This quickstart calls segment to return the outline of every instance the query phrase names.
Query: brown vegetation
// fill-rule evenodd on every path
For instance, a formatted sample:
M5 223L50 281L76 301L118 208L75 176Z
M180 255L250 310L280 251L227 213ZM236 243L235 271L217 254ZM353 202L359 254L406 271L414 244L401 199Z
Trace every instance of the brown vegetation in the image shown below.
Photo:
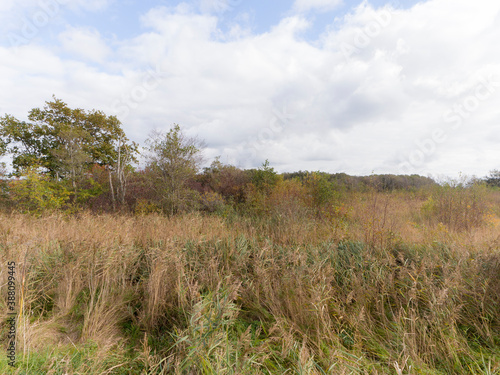
M55 214L38 217L13 213L0 216L2 263L15 260L22 312L19 317L18 338L19 367L11 373L45 374L52 373L85 374L245 374L256 373L345 374L493 374L500 369L500 225L494 206L498 201L498 192L483 189L478 196L467 190L401 192L346 192L320 205L307 193L308 186L292 181L278 181L274 188L261 196L257 187L246 214L221 210L209 215L194 213L168 218L158 214L138 215ZM5 289L6 275L2 268L2 284Z

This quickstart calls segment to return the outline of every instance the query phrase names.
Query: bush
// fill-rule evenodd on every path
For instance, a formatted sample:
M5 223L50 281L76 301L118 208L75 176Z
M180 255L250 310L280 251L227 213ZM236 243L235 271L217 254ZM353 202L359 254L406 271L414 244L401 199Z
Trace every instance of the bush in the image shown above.
M71 193L61 184L51 180L48 176L44 175L34 168L29 168L24 172L22 177L10 183L9 193L12 199L21 212L32 212L39 213L62 208L68 203Z
M201 208L202 210L210 212L214 212L218 210L222 209L225 203L224 200L221 195L216 192L205 192L200 195Z
M269 162L267 159L260 168L256 170L251 170L251 181L258 190L265 193L269 193L272 189L278 182L281 178L274 169L272 166L271 168Z
M311 200L311 204L314 208L319 209L324 206L331 201L335 194L334 188L332 183L327 180L327 178L319 173L312 173L307 176L305 183L305 188L306 186L308 196Z
M223 165L217 157L210 167L204 169L204 173L200 177L200 182L204 189L209 189L223 197L227 203L242 203L245 198L245 185L250 182L247 172L230 165Z

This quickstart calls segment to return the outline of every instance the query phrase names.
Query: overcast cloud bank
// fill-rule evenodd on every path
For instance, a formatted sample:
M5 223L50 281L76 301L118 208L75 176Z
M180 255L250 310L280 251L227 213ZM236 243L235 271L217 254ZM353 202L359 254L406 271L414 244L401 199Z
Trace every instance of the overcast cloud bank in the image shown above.
M118 116L130 138L142 143L152 128L168 129L173 123L180 123L190 135L198 135L207 142L206 157L221 155L222 161L245 167L257 167L267 158L280 171L317 170L355 174L386 173L455 174L459 172L481 175L500 166L500 51L495 46L500 37L500 3L495 1L429 0L404 10L390 5L376 8L366 2L337 17L313 39L304 37L314 26L315 16L339 8L340 1L296 1L281 21L264 33L255 33L238 9L238 2L185 4L169 7L157 6L138 16L142 27L131 39L105 34L93 25L75 26L66 22L70 14L107 11L110 1L74 2L48 0L44 2L25 1L22 6L12 1L2 2L0 21L3 37L0 47L1 112L25 118L29 109L40 106L54 94L72 107L95 108ZM222 19L229 10L235 16L222 27Z

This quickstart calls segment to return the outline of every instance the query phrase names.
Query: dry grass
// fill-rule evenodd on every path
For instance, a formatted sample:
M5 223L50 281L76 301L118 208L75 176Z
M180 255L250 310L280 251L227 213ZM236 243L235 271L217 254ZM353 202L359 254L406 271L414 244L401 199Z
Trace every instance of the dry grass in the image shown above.
M16 261L18 290L24 289L23 311L18 329L18 368L11 370L0 361L1 373L58 374L280 374L285 373L308 374L498 374L500 370L500 221L493 208L498 196L488 192L473 210L483 210L472 226L453 226L438 220L441 208L427 209L432 192L417 193L350 193L323 212L308 212L303 206L294 213L295 200L281 205L262 218L235 214L230 217L191 215L166 218L159 215L133 216L54 215L39 218L17 214L0 216L1 277L1 334L6 336L6 262ZM25 270L24 284L19 276Z

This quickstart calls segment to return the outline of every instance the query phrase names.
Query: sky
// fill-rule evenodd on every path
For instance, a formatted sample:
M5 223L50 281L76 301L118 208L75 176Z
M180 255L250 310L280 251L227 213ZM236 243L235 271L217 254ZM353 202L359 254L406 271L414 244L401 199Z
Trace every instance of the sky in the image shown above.
M267 159L278 172L305 171L343 172L353 175L385 174L417 174L429 176L485 175L500 166L500 2L496 0L392 0L349 1L345 0L120 0L0 0L0 117L8 113L24 121L30 109L41 107L54 96L64 101L72 108L97 109L118 117L128 137L142 145L152 130L168 130L177 123L188 136L196 136L205 141L204 154L207 164L219 155L222 162L244 168L258 167Z

